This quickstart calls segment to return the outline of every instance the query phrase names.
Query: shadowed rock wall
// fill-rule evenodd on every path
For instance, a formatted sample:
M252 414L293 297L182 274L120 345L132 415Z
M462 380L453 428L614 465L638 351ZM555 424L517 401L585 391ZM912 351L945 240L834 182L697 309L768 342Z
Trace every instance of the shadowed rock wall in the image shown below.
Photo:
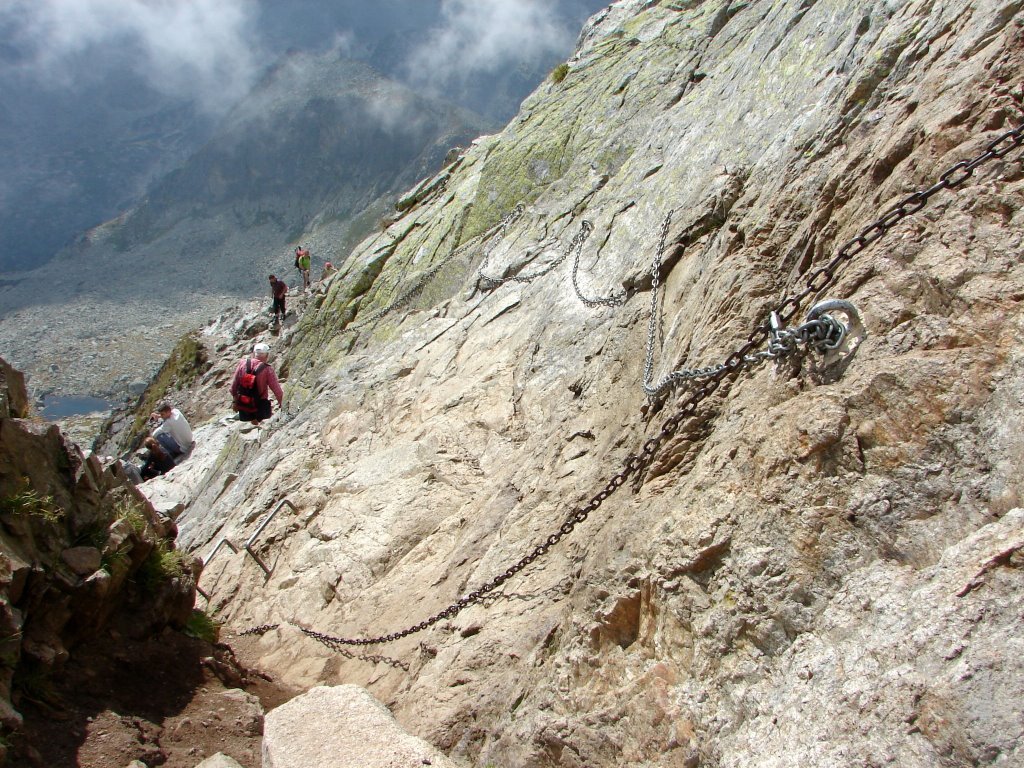
M191 557L172 548L176 529L171 519L161 516L123 476L103 467L94 454L87 457L54 425L29 416L23 376L0 358L0 496L0 732L3 738L0 759L2 765L12 745L26 755L19 709L26 699L58 712L61 702L52 700L52 681L69 659L69 651L81 642L118 635L143 638L170 625L183 627L192 613L200 564Z

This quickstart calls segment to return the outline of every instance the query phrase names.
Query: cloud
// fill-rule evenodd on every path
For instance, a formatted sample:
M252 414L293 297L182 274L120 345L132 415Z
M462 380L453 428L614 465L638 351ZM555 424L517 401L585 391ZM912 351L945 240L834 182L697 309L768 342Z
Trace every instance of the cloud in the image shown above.
M544 0L442 0L442 23L427 34L423 43L410 54L407 64L408 76L412 81L437 85L463 84L481 74L555 55L571 49L576 30L569 30L556 14L555 4Z
M0 33L6 37L8 46L18 51L19 70L52 85L70 86L83 77L97 74L110 66L129 66L157 90L175 96L195 98L208 109L218 110L247 90L257 72L257 58L252 41L256 38L255 22L259 9L255 0L4 0L0 13Z

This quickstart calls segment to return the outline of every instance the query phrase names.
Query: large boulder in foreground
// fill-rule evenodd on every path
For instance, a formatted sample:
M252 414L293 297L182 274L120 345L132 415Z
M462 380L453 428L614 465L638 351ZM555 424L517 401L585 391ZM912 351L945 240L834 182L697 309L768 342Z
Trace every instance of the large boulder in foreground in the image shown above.
M322 768L393 768L430 765L436 768L458 768L458 765L425 741L404 731L387 708L361 687L352 684L333 687L317 687L274 710L266 716L263 747L263 768L306 768L313 765Z

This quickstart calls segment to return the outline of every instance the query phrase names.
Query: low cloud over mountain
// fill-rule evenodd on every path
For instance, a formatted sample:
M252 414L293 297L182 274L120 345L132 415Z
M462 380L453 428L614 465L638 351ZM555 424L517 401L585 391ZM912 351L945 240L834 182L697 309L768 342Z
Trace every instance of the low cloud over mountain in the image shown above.
M141 0L13 0L0 10L0 31L9 44L4 66L50 87L77 88L85 80L103 79L111 70L130 69L158 92L194 100L207 109L219 112L250 88L259 66L252 42L259 37L256 22L258 6L250 0L194 0L172 3L154 3Z

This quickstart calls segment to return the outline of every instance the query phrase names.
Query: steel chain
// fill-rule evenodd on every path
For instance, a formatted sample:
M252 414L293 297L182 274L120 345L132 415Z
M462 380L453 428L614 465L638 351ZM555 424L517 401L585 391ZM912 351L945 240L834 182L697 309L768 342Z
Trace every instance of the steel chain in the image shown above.
M625 291L615 295L601 298L590 298L584 295L579 285L578 278L578 273L582 247L578 247L575 252L571 276L572 284L577 297L586 307L608 307L612 308L622 306L626 301L626 295ZM588 228L588 236L593 227L590 222L585 220L582 224Z
M452 250L445 258L421 276L414 284L395 300L357 325L346 327L342 332L355 332L361 330L378 321L397 309L407 306L442 269L453 260L477 245L477 238L459 248L455 247L460 239L466 223L469 208L463 211L461 220L453 242ZM485 247L485 254L493 249L495 243L503 238L508 226L522 216L525 209L522 204L518 204L511 212L501 219L499 223L483 234L481 238L489 241L490 245Z
M581 225L580 231L573 237L567 249L548 265L533 273L525 275L516 274L498 278L490 276L484 273L483 264L478 272L479 278L486 288L494 289L509 282L516 282L522 284L527 284L548 274L564 261L567 255L575 252L577 260L579 251L593 229L591 223L584 220Z
M378 321L395 310L408 305L423 289L427 284L438 272L458 255L465 251L470 244L460 249L457 246L468 216L468 206L462 213L449 254L425 273L408 289L396 299L366 319L357 326L345 327L345 331L354 332L362 329Z
M796 313L806 297L832 285L837 269L874 242L898 222L922 209L936 192L961 186L979 166L1024 144L1023 124L991 142L983 153L972 160L959 162L942 174L939 181L927 189L907 196L843 245L827 265L811 273L804 290L783 300L771 311L771 320L756 327L745 342L719 365L691 370L689 378L696 384L673 414L666 419L657 434L645 440L639 453L629 454L619 471L609 479L605 487L572 512L559 528L525 556L492 579L425 620L399 631L375 637L350 638L336 637L301 628L304 633L336 651L344 646L362 646L392 642L422 631L443 620L452 618L470 605L483 602L488 595L549 551L568 535L631 477L647 467L663 444L677 433L683 421L696 415L698 405L711 396L729 379L741 370L769 359L778 359L795 351L799 342L826 350L841 343L843 330L838 322L827 316L788 331L781 325ZM664 219L652 274L652 295L657 293L660 266L672 213ZM243 631L241 635L262 634L280 625L266 624ZM649 346L644 376L646 389L654 353ZM754 352L767 339L772 339L767 350ZM652 300L652 317L649 328L654 328L656 303Z
M510 275L506 277L493 277L485 273L483 264L477 275L486 288L492 289L509 282L527 284L548 274L563 262L569 254L573 254L573 263L571 279L575 294L582 303L589 307L621 307L626 301L626 292L606 297L592 298L585 295L579 285L578 273L583 244L593 231L593 224L585 219L581 224L580 230L571 241L567 249L556 259L545 267L536 272L525 275ZM486 257L483 263L486 264Z

